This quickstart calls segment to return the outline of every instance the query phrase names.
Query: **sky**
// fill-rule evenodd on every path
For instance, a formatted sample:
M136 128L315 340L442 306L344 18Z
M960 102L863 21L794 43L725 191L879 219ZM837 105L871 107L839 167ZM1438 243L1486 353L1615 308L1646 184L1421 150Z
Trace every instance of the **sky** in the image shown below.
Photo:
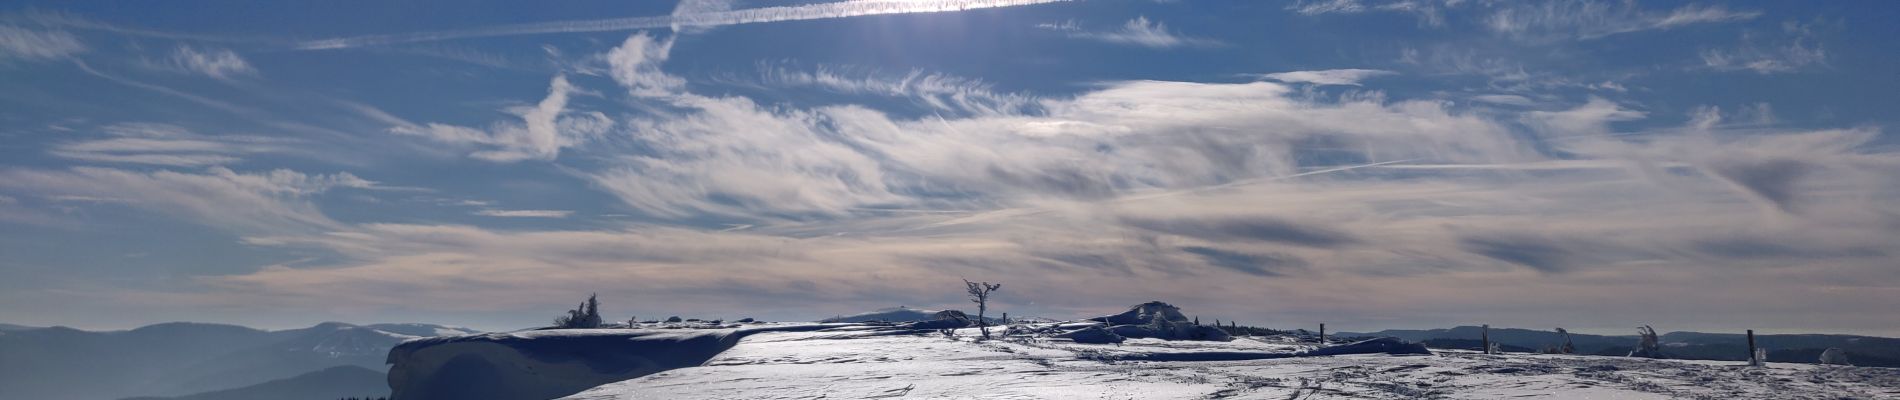
M1003 283L989 310L1062 319L1111 313L1148 300L1170 301L1196 316L1285 329L1329 324L1336 331L1487 325L1627 334L1640 324L1670 330L1900 334L1900 114L1900 2L1344 0L1296 1L723 1L239 1L117 2L25 0L0 6L0 323L119 329L178 319L287 329L323 321L440 323L490 329L535 327L596 292L608 319L686 317L808 320L887 307L968 308L960 279Z

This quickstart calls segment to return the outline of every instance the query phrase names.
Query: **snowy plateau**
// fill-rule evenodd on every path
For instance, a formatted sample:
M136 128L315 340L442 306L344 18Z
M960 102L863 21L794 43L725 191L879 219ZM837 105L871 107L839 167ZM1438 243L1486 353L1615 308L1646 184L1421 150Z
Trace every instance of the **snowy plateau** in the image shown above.
M1524 353L1484 354L1475 351L1434 349L1396 338L1366 338L1323 345L1306 333L1213 335L1162 303L1148 303L1122 314L1072 321L1047 321L991 327L991 340L976 327L942 327L942 319L904 322L782 323L655 322L601 329L542 330L412 339L390 351L390 383L396 400L561 398L569 400L851 398L1090 399L1416 399L1576 398L1581 399L1900 399L1900 369L1788 363L1754 367L1739 361L1705 361Z

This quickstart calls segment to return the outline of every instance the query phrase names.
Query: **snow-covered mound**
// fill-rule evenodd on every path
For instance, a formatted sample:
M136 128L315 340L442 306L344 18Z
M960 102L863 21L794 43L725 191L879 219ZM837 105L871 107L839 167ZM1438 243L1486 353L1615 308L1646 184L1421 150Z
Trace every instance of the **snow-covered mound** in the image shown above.
M388 352L389 382L394 400L481 400L548 399L569 395L592 387L678 368L697 366L734 345L742 337L756 332L813 330L833 327L828 325L783 325L733 329L599 329L543 330L427 338L406 341Z
M1216 327L1195 324L1179 311L1178 307L1159 301L1153 301L1134 306L1122 313L1088 319L1108 325L1107 330L1117 336L1128 338L1152 338L1168 340L1194 340L1227 341L1232 337L1226 332Z
M1090 320L1102 322L1112 325L1125 325L1146 324L1157 319L1174 322L1187 323L1192 322L1182 313L1178 307L1159 301L1152 301L1131 307L1128 311L1122 313L1094 318L1090 318Z

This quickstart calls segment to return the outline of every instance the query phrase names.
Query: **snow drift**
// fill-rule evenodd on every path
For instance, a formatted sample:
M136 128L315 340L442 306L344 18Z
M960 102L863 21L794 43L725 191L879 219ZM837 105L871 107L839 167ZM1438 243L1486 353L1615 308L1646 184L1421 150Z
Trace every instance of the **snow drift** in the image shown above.
M743 337L757 332L819 330L835 325L791 325L730 329L655 330L603 329L544 330L415 339L404 342L390 350L387 361L392 364L388 378L394 400L483 400L550 399L569 395L600 385L679 368L697 366L735 345Z

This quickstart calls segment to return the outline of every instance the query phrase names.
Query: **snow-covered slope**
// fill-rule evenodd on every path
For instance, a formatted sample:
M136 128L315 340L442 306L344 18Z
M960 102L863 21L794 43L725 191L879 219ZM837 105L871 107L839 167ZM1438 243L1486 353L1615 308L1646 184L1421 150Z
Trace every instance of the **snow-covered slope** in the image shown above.
M960 339L934 335L889 335L866 331L853 334L833 332L770 333L751 336L699 367L678 369L602 386L564 398L571 400L812 398L913 398L1184 399L1209 398L1295 399L1542 398L1645 399L1700 398L1723 399L1779 399L1900 398L1900 372L1894 369L1781 364L1756 369L1731 362L1689 361L1528 354L1486 355L1455 351L1424 355L1371 354L1272 358L1231 361L1139 361L1157 359L1195 359L1184 355L1206 354L1210 360L1233 354L1288 354L1313 349L1288 338L1240 338L1227 342L1132 339L1119 346L1078 344L1055 341L973 341L966 332Z
M572 329L527 331L415 339L400 344L388 353L389 380L394 400L420 400L547 399L568 395L602 384L629 379L661 371L699 365L737 343L744 336L763 332L823 329L831 325L807 324L799 325L769 325L719 329Z

